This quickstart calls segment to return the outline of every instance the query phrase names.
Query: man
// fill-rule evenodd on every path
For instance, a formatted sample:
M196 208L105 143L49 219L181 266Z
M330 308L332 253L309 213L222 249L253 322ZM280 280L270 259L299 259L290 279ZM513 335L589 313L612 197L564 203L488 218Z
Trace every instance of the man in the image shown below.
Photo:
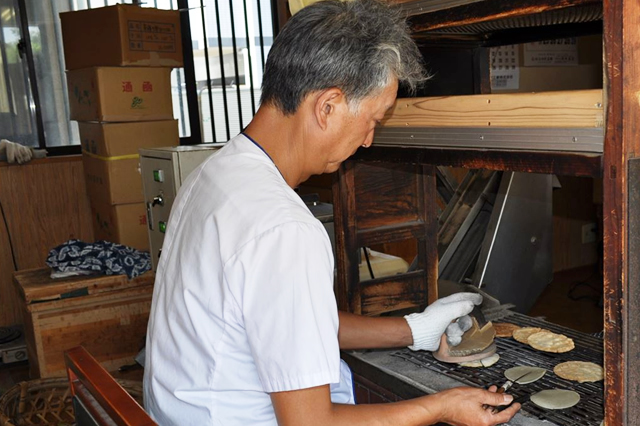
M319 2L300 11L285 26L273 45L266 65L261 107L248 127L191 174L181 189L172 210L156 280L147 343L145 378L145 402L147 410L162 425L424 425L442 421L457 425L492 425L508 421L520 407L516 404L495 415L482 405L508 405L513 398L480 389L459 388L402 402L379 405L354 405L349 370L339 359L339 349L411 346L414 350L436 350L445 329L458 342L463 331L455 320L468 314L482 300L478 295L462 293L437 301L422 312L402 318L369 318L338 312L332 290L334 265L328 235L293 190L311 175L332 172L359 148L371 145L375 126L395 101L399 80L411 88L424 77L419 54L403 20L383 4L372 0Z

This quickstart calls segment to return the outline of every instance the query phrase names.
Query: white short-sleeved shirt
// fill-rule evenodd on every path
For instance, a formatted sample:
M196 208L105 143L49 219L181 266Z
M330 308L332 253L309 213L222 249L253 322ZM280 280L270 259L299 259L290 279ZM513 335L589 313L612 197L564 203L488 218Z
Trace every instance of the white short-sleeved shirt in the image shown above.
M276 421L269 393L299 389L340 382L341 366L339 357L337 308L333 292L333 257L327 232L284 179L269 157L245 135L238 135L196 169L181 188L172 209L156 279L147 337L144 384L146 409L160 425L275 425Z

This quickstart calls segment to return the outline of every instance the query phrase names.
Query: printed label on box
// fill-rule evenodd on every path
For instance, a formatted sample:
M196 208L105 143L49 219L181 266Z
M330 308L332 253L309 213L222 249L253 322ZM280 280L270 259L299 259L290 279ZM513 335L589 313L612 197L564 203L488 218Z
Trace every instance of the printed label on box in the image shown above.
M134 51L176 52L176 29L174 24L142 21L128 20L129 49Z
M520 73L519 64L519 55L517 45L511 45L507 46L502 46L490 49L490 68L491 90L513 90L519 88L519 79Z
M566 39L550 40L524 44L524 65L533 67L550 66L575 66L579 65L577 43L576 38L564 38Z

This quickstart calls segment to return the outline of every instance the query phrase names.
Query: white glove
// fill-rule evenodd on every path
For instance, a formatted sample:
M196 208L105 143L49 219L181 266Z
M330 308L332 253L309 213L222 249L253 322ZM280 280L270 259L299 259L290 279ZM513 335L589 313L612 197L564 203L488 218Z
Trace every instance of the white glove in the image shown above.
M471 325L471 321L468 315L473 309L474 305L480 305L482 302L482 295L475 293L457 293L438 300L431 304L421 313L416 313L404 316L411 330L413 338L413 345L408 347L413 350L423 350L434 351L439 348L441 337L446 331L451 333L451 343L459 344L465 326L468 329ZM466 316L468 319L452 322Z
M29 148L14 142L9 141L5 139L0 140L0 158L6 158L7 163L15 163L22 164L27 162L31 160L33 156L33 151Z

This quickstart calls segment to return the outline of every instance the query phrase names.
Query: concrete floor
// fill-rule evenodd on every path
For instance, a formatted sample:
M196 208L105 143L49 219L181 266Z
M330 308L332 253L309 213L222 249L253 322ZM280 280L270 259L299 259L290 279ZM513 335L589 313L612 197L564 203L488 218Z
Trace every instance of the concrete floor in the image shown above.
M596 265L557 273L554 275L554 279L543 292L536 303L528 314L532 317L543 317L548 321L587 333L597 333L603 331L603 316L602 299L603 279Z

